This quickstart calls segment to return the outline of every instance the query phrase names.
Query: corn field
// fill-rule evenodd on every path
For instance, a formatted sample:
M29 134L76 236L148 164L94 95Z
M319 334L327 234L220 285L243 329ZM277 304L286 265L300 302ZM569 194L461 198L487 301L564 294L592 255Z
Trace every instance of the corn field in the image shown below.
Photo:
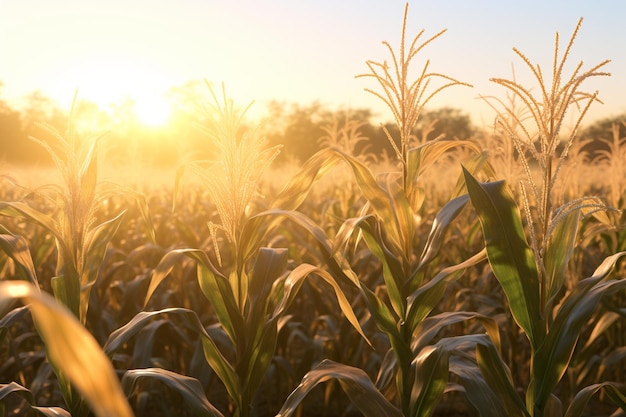
M386 133L395 153L384 160L376 155L355 152L355 144L365 140L356 121L329 127L319 152L287 175L272 165L281 148L269 146L226 92L207 83L201 128L216 157L184 164L171 176L170 186L133 187L104 180L100 145L107 137L83 138L71 113L64 132L43 125L44 136L33 139L50 154L61 182L30 189L7 176L0 178L0 416L234 416L238 417L291 416L432 416L531 417L626 416L626 271L621 261L626 249L623 208L626 195L626 141L615 127L608 151L592 158L584 154L578 134L587 111L600 97L584 90L587 79L606 76L607 61L588 67L581 62L567 72L582 19L564 44L556 34L553 61L544 68L515 48L521 67L533 77L536 85L521 85L514 79L493 78L503 95L483 98L494 110L495 126L478 137L461 140L417 138L412 134L421 114L433 97L470 84L430 69L423 49L434 47L444 31L427 38L423 31L408 39L406 6L400 46L386 44L389 61L368 61L358 80L369 84L365 91L386 103L399 134Z

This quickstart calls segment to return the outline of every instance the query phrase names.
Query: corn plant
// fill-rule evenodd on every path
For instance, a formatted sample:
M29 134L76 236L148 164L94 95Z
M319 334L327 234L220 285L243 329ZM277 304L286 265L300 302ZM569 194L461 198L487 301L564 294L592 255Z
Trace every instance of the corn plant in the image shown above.
M98 143L102 135L91 141L80 140L74 128L73 118L75 98L64 136L51 126L41 125L56 142L52 145L41 139L31 138L45 149L51 157L62 178L62 185L49 185L52 192L51 200L55 206L54 213L45 213L23 202L0 202L0 211L2 215L22 218L41 227L54 237L57 255L56 273L50 282L55 298L72 312L81 324L85 325L91 289L97 278L108 245L119 226L124 213L122 212L109 219L100 219L95 216L104 194L98 181ZM88 412L82 399L74 393L71 384L59 369L54 369L60 381L63 395L70 410L75 416L84 415ZM4 245L4 249L21 266L22 275L34 284L37 284L36 276L24 268L24 255L28 253L28 248L15 237L10 237L15 245Z
M134 336L152 317L162 314L181 314L190 328L200 336L206 361L223 383L232 402L230 411L235 415L245 417L253 414L256 393L272 360L279 331L288 320L287 311L307 277L315 275L331 286L341 309L349 321L365 338L358 321L340 286L329 272L317 266L303 263L288 269L288 251L284 248L263 247L262 243L269 232L287 218L311 233L328 254L332 247L321 228L301 213L293 211L305 196L293 199L294 194L306 194L309 188L289 187L271 203L278 208L252 215L252 203L262 173L277 153L277 149L266 149L262 140L254 131L245 131L242 124L245 111L238 111L224 93L222 103L211 90L213 101L209 115L217 119L204 129L220 152L218 160L207 162L195 162L184 167L201 176L209 190L219 216L219 223L208 223L215 256L213 261L205 250L192 248L172 250L165 255L155 269L145 300L147 304L159 285L181 259L188 258L197 263L197 276L200 289L209 302L220 324L218 331L227 345L221 348L200 323L195 312L181 308L141 313L111 336L104 348L110 355L125 341ZM183 393L193 407L207 415L222 415L204 396L190 395L190 385L197 386L187 377L160 369L138 369L127 371L122 382L130 393L138 378L158 378Z
M504 111L515 124L501 124L517 148L526 173L527 184L522 184L522 199L530 242L526 238L521 214L511 192L503 182L479 183L470 172L464 172L468 192L481 224L490 265L507 298L512 317L526 336L530 346L530 379L525 402L518 397L515 384L497 350L486 345L477 346L478 363L490 387L502 398L509 416L580 416L591 396L602 389L618 405L624 409L626 396L619 386L608 381L582 388L574 395L565 411L561 400L554 393L571 363L581 331L586 327L600 302L624 290L626 286L623 280L611 279L610 273L624 252L608 256L590 278L573 281L570 289L566 285L567 266L572 255L582 217L594 214L601 220L608 220L602 211L606 208L598 197L582 197L556 206L556 179L566 160L567 152L575 138L577 129L590 106L597 98L597 93L591 94L580 91L581 84L590 77L609 75L599 70L609 61L603 62L586 71L578 63L569 79L564 76L564 67L581 24L580 20L563 54L559 56L559 38L557 32L551 86L544 78L540 66L536 66L518 50L513 49L529 68L539 85L537 97L529 89L512 80L492 79L520 99L531 115L533 124L523 123L510 109ZM559 147L566 113L575 105L581 110L563 147ZM539 165L541 182L536 183L527 154Z
M4 312L7 306L18 300L23 301L30 310L39 333L45 344L46 354L61 380L71 385L86 401L97 417L132 417L133 413L123 393L117 376L109 360L98 343L70 311L51 296L40 291L38 287L24 281L2 281L0 285L0 312ZM4 405L5 399L9 394L16 393L24 395L30 404L32 409L45 416L66 416L77 415L58 407L35 407L29 390L15 382L6 384L0 384L0 414L5 415ZM6 328L10 326L12 321L18 319L22 314L23 308L17 308L6 314L0 322L0 336L4 337Z
M290 416L306 396L317 385L330 379L337 380L355 406L366 416L387 415L422 416L432 415L446 388L450 370L475 393L484 380L474 380L469 376L473 368L464 361L450 358L477 344L493 343L499 346L499 334L494 320L475 313L447 312L429 316L439 303L449 283L455 280L468 268L485 259L485 252L481 251L463 262L447 267L438 267L434 261L438 257L447 229L468 202L468 196L463 194L462 182L458 182L451 199L434 217L432 230L426 242L416 240L416 230L423 213L422 206L427 197L421 184L423 172L447 151L462 146L472 148L477 156L469 163L477 171L492 172L477 148L468 141L430 141L413 148L412 132L423 108L435 94L450 86L464 84L445 75L428 72L428 61L415 81L409 80L409 64L423 48L444 32L440 33L418 44L423 32L417 35L407 50L405 43L407 7L405 11L399 57L386 42L394 64L390 69L386 63L368 62L372 77L380 83L382 93L368 90L384 101L393 112L401 136L394 139L386 129L387 136L395 151L401 171L385 174L379 180L362 161L337 148L318 153L305 166L312 178L332 164L342 161L347 164L367 205L364 209L365 214L345 221L336 237L333 252L342 255L354 236L360 237L382 266L382 280L374 283L375 289L369 288L352 269L337 264L336 273L343 273L357 284L371 318L379 329L387 335L391 347L384 358L375 383L360 369L327 360L308 373L287 400L278 415ZM488 335L460 335L453 337L442 337L439 331L449 325L467 321L477 321L483 325ZM477 408L487 410L492 398L475 396L471 399ZM429 92L430 82L439 78L445 83Z

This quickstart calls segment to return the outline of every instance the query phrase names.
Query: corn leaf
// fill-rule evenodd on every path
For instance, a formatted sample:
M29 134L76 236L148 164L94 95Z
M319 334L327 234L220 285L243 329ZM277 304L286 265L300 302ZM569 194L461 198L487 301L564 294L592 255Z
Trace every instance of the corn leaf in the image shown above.
M47 417L72 417L70 413L66 410L62 408L58 407L47 407L31 406L31 408L40 414Z
M474 407L477 413L481 417L501 417L503 408L502 402L500 398L485 381L476 364L471 362L465 358L458 356L453 356L449 358L449 367L452 374L456 375L469 401Z
M98 277L100 268L106 253L107 248L109 244L118 230L125 212L125 210L115 217L102 223L95 227L89 230L86 237L85 244L86 249L84 253L86 253L81 280L80 311L80 317L85 317L88 308L90 292L92 286Z
M210 301L220 322L231 339L236 346L238 337L242 332L245 327L243 317L236 300L230 282L212 268L203 263L198 263L197 268L198 281L201 289L206 298Z
M569 212L564 219L559 222L549 237L543 260L546 272L546 278L548 281L546 299L548 303L545 311L547 315L552 310L551 306L555 303L557 297L564 283L567 266L575 248L578 229L580 224L580 208Z
M245 314L247 330L244 336L245 351L241 356L242 360L238 362L236 370L241 377L244 391L243 398L252 398L263 380L274 355L277 340L278 322L282 318L282 313L268 318L268 310L271 306L270 297L276 279L285 272L287 266L288 254L286 249L261 248L253 268L249 285L250 310Z
M626 280L613 280L605 281L617 262L626 252L620 252L605 259L590 278L580 281L569 295L564 300L555 318L543 343L536 352L533 363L533 378L530 383L534 393L534 404L541 409L545 404L569 365L582 328L588 321L603 297L617 291L626 290Z
M306 198L315 181L331 170L340 160L334 153L332 149L326 148L319 151L309 158L298 172L290 178L289 182L285 185L283 189L272 202L271 207L283 210L296 210Z
M430 416L439 402L444 393L448 380L449 369L448 364L449 351L432 346L428 346L419 353L415 360L415 379L412 386L411 395L409 416L419 417L420 416Z
M378 328L389 336L390 343L399 356L409 358L413 358L409 347L404 341L398 327L400 320L386 304L373 292L363 284L361 289L367 308Z
M601 383L595 384L586 387L579 391L577 393L567 409L564 417L579 417L583 416L584 411L590 399L596 394L603 391L614 403L623 410L626 410L626 390L623 384L619 384L612 382L605 382Z
M476 210L481 224L486 245L488 259L495 276L506 294L511 312L515 320L524 331L535 349L541 344L545 335L544 321L541 313L538 272L533 254L526 240L519 212L510 191L502 181L480 184L468 171L464 170L467 188L472 204Z
M351 401L361 412L366 417L402 417L401 411L387 400L377 389L363 370L326 359L306 374L297 388L288 397L276 417L288 417L294 414L300 404L313 389L320 384L330 380L336 380Z
M443 242L444 235L449 226L452 222L466 205L469 200L469 196L465 194L448 201L437 213L434 220L428 237L422 253L420 257L420 261L417 268L417 272L425 266L438 254Z
M66 308L55 301L52 297L29 284L23 281L0 282L0 299L11 298L21 299L28 304L38 330L45 344L48 358L52 365L63 373L88 403L97 417L132 417L133 413L122 391L117 377L109 360L93 337Z
M34 265L27 240L20 236L11 233L5 228L0 225L0 247L14 262L18 275L22 278L37 286L38 284Z
M211 404L207 398L201 385L197 379L178 374L174 372L159 368L147 368L143 369L128 370L122 378L122 387L128 396L132 395L138 385L142 379L148 379L157 380L174 390L182 396L185 401L186 409L193 411L195 416L212 417L223 417L223 414Z
M213 306L220 322L234 344L238 334L241 334L244 327L244 322L229 282L213 265L204 251L197 249L179 249L168 252L160 261L153 273L144 303L145 306L158 286L169 274L176 263L187 257L197 262L197 275L201 290Z
M133 337L139 333L146 325L156 317L164 315L172 317L179 316L183 319L184 325L199 335L201 338L206 361L211 367L223 383L231 397L236 400L241 390L241 385L238 377L235 371L228 361L222 354L213 340L209 335L194 311L182 308L170 308L161 310L149 312L139 312L130 322L113 332L109 337L103 348L106 353L111 356L121 346L126 343Z
M395 313L399 317L405 317L406 311L406 300L401 291L401 289L408 277L403 269L402 264L393 252L386 247L382 235L382 231L380 226L372 216L363 221L358 225L363 233L363 237L370 251L381 261L383 268L383 279L385 283L385 288L388 294L391 305Z
M461 263L445 268L427 283L420 287L409 296L407 301L408 307L405 323L406 328L412 333L417 326L440 302L450 282L460 277L467 268L476 264L484 260L487 252L483 250Z
M415 330L411 344L413 352L419 352L428 345L433 343L433 341L440 332L448 326L472 320L480 322L485 329L487 334L496 348L500 348L500 336L497 322L493 319L478 313L470 312L444 312L424 319Z
M350 303L341 288L329 272L316 266L308 264L300 264L294 270L290 272L285 281L284 286L284 294L280 304L276 307L272 318L279 317L293 301L304 280L311 274L317 275L332 287L340 307L349 322L371 347L371 344L363 331Z
M481 153L477 145L469 141L461 140L437 140L427 142L417 147L413 148L408 151L407 178L407 183L409 187L407 191L407 195L412 203L415 195L419 178L423 173L427 169L440 159L441 155L454 148L460 146L468 147L478 154ZM420 207L413 206L415 211Z
M334 250L333 242L329 238L324 230L311 219L301 212L274 209L265 211L254 216L254 220L264 219L269 217L271 223L278 223L283 222L286 217L297 225L301 227L313 237L319 248L321 255L333 274L338 278L342 278L356 287L360 286L358 278L351 268L347 260Z
M71 417L71 414L66 410L59 407L38 407L33 405L34 399L31 391L15 382L11 382L8 384L0 384L0 415L7 415L5 409L5 398L12 394L16 394L20 395L30 404L30 408L42 415L49 417Z
M334 151L348 164L352 171L356 182L363 196L367 200L381 220L385 225L385 232L388 239L388 244L392 246L391 252L408 256L408 249L413 238L415 228L413 214L409 203L400 188L394 189L387 185L388 190L379 185L369 167L351 156L339 150Z
M47 230L51 233L58 239L62 239L59 233L58 224L54 218L39 211L21 202L0 202L0 214L13 217L22 217L29 221L39 225Z
M267 312L268 300L274 282L279 276L285 272L288 261L288 253L286 249L265 248L261 248L259 252L253 268L249 286L249 297L251 305L251 312L250 317L256 323L260 317L264 317Z
M488 385L496 394L501 400L504 407L503 414L512 417L530 417L523 400L518 394L509 369L504 362L498 351L493 344L485 343L487 344L477 344L476 349L476 356L478 365Z
M459 352L469 347L484 343L489 339L484 335L464 335L444 338L431 345L427 346L419 352L414 361L415 367L415 379L412 387L409 416L430 416L444 394L449 378L449 359L452 354Z
M31 405L34 401L33 395L30 390L15 382L11 382L7 384L0 384L0 401L3 402L6 397L13 393L18 393L24 396L24 397Z

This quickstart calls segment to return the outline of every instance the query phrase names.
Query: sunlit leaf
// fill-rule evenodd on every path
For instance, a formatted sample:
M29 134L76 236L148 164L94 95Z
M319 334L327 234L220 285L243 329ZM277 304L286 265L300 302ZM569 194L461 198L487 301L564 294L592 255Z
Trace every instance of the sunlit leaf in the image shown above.
M0 298L18 298L28 303L38 330L45 344L49 361L66 376L85 399L98 417L132 417L133 413L122 391L116 374L109 360L93 337L66 308L57 303L51 296L22 281L0 282Z
M31 408L40 414L47 417L72 417L70 413L66 410L62 408L58 407L46 407L32 406Z
M468 171L464 170L467 188L472 204L476 210L481 224L486 245L488 259L494 274L500 283L507 297L512 315L519 326L523 329L534 348L540 345L545 334L544 322L541 312L539 289L539 277L533 253L526 240L519 212L510 191L502 181L490 183L479 183Z
M465 194L451 200L442 207L435 216L431 229L422 253L420 257L420 261L416 270L420 270L425 266L438 254L443 243L444 235L448 227L466 205L469 200L469 196Z
M4 227L0 225L0 248L14 261L18 274L24 279L35 285L38 285L35 268L33 262L30 252L28 241L22 237L11 233Z
M580 210L573 210L567 214L565 218L560 221L550 236L546 246L545 254L543 258L544 264L546 271L546 278L548 281L546 299L548 301L547 314L551 311L550 307L554 302L564 283L567 266L572 255L576 244L578 229L580 225Z
M450 282L458 278L467 268L476 264L484 260L487 252L483 250L465 261L459 264L444 268L437 275L424 285L420 287L409 296L407 301L408 307L408 311L406 317L406 326L412 332L416 327L440 302Z
M589 319L604 296L616 291L623 291L626 287L626 280L613 280L605 281L617 262L626 252L621 252L606 258L596 270L593 276L579 282L565 299L559 309L557 314L543 343L536 352L533 364L533 378L530 385L534 388L535 404L541 408L546 402L568 367L582 329Z

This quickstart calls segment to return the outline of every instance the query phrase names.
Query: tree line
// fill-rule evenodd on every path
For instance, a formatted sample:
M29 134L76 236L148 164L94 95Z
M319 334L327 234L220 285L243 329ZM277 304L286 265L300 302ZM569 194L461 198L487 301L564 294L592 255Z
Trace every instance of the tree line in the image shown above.
M132 103L122 103L106 111L85 100L78 100L74 112L74 123L81 135L98 135L108 131L104 144L108 157L114 162L126 164L139 162L156 166L175 165L186 158L211 159L211 148L201 130L194 127L203 121L196 102L200 99L191 84L172 92L177 102L170 122L161 128L147 128L132 116ZM323 146L337 145L338 133L350 127L358 129L358 136L364 140L351 144L356 154L367 152L376 155L392 155L394 151L380 123L372 121L377 116L369 109L334 109L317 102L306 105L273 101L266 105L266 114L261 125L261 131L270 145L282 145L282 152L276 164L289 160L304 161ZM46 124L64 133L67 123L68 111L60 108L56 102L39 92L34 92L24 98L22 108L16 109L0 97L0 160L5 163L26 166L41 166L51 164L48 154L28 137L46 138L46 132L40 124ZM423 112L414 133L417 143L440 137L450 140L479 138L484 133L472 125L469 115L458 109L446 107ZM610 138L612 123L624 120L626 115L598 121L581 131L580 138L591 139L584 147L592 156L606 145L600 138ZM383 123L393 137L397 137L394 122ZM620 129L626 129L622 123Z

